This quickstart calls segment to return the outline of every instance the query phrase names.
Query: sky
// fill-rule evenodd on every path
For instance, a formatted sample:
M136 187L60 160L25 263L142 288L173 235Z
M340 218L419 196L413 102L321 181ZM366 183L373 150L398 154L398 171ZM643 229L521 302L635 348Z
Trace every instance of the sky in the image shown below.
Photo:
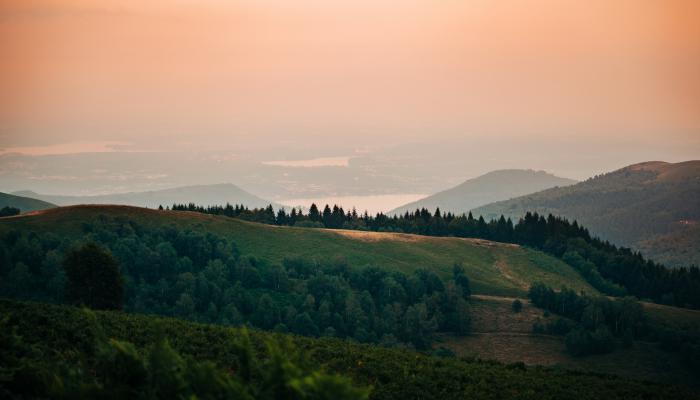
M168 1L2 0L0 4L0 185L58 191L69 176L81 181L63 191L97 191L92 180L80 180L80 171L62 175L50 174L51 162L40 157L59 157L67 164L85 154L122 157L125 163L138 152L146 160L152 152L168 160L189 159L194 168L203 160L238 161L236 171L254 183L252 168L299 168L308 159L312 168L348 167L353 158L370 159L372 177L399 176L398 165L428 165L435 168L410 170L418 182L439 175L432 184L421 183L413 190L401 184L386 191L425 193L497 168L538 168L576 179L650 159L676 161L700 158L700 9L697 0L440 0L365 0L343 1L299 0L172 0ZM148 175L172 177L171 163L150 164ZM119 190L138 188L149 183L130 184L129 172L121 174ZM164 178L154 186L189 182ZM102 158L96 157L90 168L99 169ZM292 198L305 197L305 193L286 193ZM21 178L9 180L10 168ZM238 177L230 174L221 178L236 182Z

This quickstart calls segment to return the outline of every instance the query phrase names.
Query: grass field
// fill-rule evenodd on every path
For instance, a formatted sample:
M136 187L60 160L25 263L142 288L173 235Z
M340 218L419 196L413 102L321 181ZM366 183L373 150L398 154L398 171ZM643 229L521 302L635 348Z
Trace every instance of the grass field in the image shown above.
M163 211L123 206L92 206L63 207L0 220L0 232L12 229L19 229L40 232L48 230L61 236L79 238L83 235L82 224L96 221L102 216L126 218L153 228L171 225L195 231L216 233L234 241L243 255L250 255L272 263L280 262L284 257L299 256L310 259L325 260L341 257L346 259L351 266L364 266L371 265L408 272L418 268L430 269L444 277L448 276L455 261L463 263L475 293L506 296L523 296L532 282L541 281L554 288L564 286L592 293L597 293L573 268L557 259L540 252L514 245L474 239L435 237L401 234L270 226L221 216L211 216L198 213Z

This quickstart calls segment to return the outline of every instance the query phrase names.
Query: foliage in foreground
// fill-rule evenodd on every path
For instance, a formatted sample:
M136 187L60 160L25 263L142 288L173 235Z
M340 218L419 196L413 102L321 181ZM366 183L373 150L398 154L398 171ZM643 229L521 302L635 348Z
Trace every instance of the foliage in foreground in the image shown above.
M162 337L140 352L131 342L106 338L92 313L86 310L86 317L93 322L91 328L95 337L91 358L72 364L61 358L50 363L36 355L42 355L41 346L26 344L5 318L0 323L0 397L29 397L63 399L235 399L345 400L367 399L370 390L353 386L351 381L341 376L312 369L289 340L267 340L265 356L254 353L247 331L243 330L236 335L231 331L226 345L236 363L234 370L224 370L212 362L183 357Z
M373 387L370 399L424 399L428 398L453 399L562 399L566 398L589 399L689 399L700 398L697 394L681 388L625 379L608 375L557 370L538 367L509 366L493 362L471 361L453 358L437 358L409 351L357 344L333 338L316 339L304 337L290 337L296 348L308 357L308 361L332 373L339 373L352 379L356 384ZM230 341L242 334L240 329L198 324L172 319L134 315L108 311L94 313L106 336L116 340L132 342L139 354L148 354L149 349L157 348L158 338L167 337L171 345L184 359L201 363L211 362L220 370L236 373L241 370L236 348ZM59 362L74 365L82 361L93 366L100 357L94 349L95 335L89 327L93 322L90 317L80 310L72 307L0 300L0 313L9 316L8 323L32 350L20 354L18 358L40 364L51 364ZM270 339L280 340L281 335L252 331L249 336L252 352L263 364L269 361L269 351L266 345ZM257 388L265 386L266 371L255 368L251 370L250 382Z

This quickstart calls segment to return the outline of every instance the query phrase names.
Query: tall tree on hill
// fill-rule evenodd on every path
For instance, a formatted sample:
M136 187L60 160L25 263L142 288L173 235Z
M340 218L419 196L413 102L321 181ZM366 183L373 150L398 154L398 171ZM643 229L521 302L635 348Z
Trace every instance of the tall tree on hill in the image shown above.
M312 203L312 204L309 209L308 217L312 222L316 222L320 221L320 214L318 208L315 203Z
M288 225L289 223L289 219L284 209L285 208L280 208L277 213L276 222L277 225Z
M342 228L345 222L346 216L345 218L344 210L336 205L334 205L331 214L330 219L330 223L332 228ZM324 213L325 215L325 210Z
M321 215L322 221L322 222L326 228L331 227L332 223L331 219L332 215L332 212L328 204L326 204L323 210L322 217Z
M295 225L297 218L297 213L295 208L292 208L292 209L287 220L288 224L288 225L292 226Z
M66 275L66 299L71 303L97 309L122 309L124 295L123 280L117 262L110 252L94 243L87 243L78 249L74 249L67 254L64 260L63 265Z

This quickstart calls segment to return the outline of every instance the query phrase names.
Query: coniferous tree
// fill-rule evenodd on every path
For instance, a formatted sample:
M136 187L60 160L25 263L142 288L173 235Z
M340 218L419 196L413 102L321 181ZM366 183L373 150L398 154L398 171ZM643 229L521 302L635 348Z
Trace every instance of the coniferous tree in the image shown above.
M314 222L318 222L321 220L319 211L315 203L312 203L312 204L309 209L308 217L310 221Z
M326 204L323 210L322 217L321 215L322 222L326 228L330 228L332 224L331 215L332 217L332 212L328 204Z

